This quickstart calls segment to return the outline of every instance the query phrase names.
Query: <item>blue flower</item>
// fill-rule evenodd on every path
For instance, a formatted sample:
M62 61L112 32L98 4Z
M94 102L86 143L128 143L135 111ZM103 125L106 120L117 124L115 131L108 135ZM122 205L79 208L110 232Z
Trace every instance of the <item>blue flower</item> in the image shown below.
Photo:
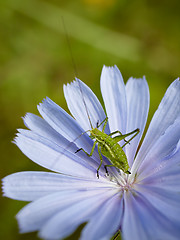
M80 135L91 127L83 101L84 98L93 127L105 119L106 115L100 103L94 94L85 84L81 82L81 92L77 80L64 87L64 94L72 117L47 97L37 108L43 118L29 113L24 118L25 125L31 130L20 129L15 140L16 144L26 156L36 163L55 172L21 172L10 175L3 179L3 189L4 195L10 198L31 202L22 209L16 216L22 233L35 231L39 231L39 236L44 239L61 239L73 233L80 224L88 222L81 233L80 240L108 240L120 229L123 240L178 240L180 235L180 82L178 78L168 88L158 108L153 117L143 142L138 151L138 146L144 130L149 110L149 90L145 78L139 79L130 78L125 86L123 79L117 67L103 67L101 78L101 90L108 118L108 124L105 130L107 134L114 131L119 130L124 134L139 128L140 132L124 149L129 163L131 174L127 175L115 168L108 168L109 174L108 177L103 166L99 170L99 180L96 172L100 162L97 147L92 157L88 157L85 153L81 151L75 154L76 149L82 148L90 153L94 141L86 134ZM104 164L108 162L104 157Z

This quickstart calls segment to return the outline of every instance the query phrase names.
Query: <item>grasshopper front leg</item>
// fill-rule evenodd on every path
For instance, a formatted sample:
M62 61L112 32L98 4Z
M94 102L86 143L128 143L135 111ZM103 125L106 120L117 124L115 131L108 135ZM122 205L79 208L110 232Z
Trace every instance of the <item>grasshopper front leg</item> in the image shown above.
M82 148L78 149L75 153L76 153L82 150L85 154L86 153L87 156L90 157L91 157L94 151L97 141L94 142L91 152L90 153L90 154L87 152ZM100 149L100 147L98 144L98 152L100 157L100 161L101 161L99 166L97 170L97 176L99 179L99 170L101 166L103 161Z
M103 162L102 154L101 153L101 149L99 148L101 148L99 144L98 145L98 151L100 159L100 163L98 168L97 171L97 176L99 180L99 170Z
M91 150L90 154L87 152L82 148L79 149L74 152L76 153L82 150L85 154L86 153L87 156L91 157L94 151L97 141L95 141Z
M104 122L104 125L102 131L103 133L104 131L108 121L108 117L107 117L99 124L97 121L97 128L99 128Z

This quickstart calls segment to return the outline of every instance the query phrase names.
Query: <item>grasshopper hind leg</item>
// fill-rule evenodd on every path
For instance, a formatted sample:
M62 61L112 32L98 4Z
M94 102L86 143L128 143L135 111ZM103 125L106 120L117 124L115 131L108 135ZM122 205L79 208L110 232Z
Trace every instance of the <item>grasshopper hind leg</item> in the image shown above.
M121 234L120 230L118 230L115 235L110 239L112 240L116 240L121 239Z
M98 151L100 159L100 163L97 170L97 177L99 180L99 170L103 162L103 160L101 152L100 145L98 145Z
M104 166L107 176L109 176L109 173L107 167L116 167L112 164L106 164L108 165L104 165Z
M107 169L107 165L104 166L107 176L109 176L109 173Z

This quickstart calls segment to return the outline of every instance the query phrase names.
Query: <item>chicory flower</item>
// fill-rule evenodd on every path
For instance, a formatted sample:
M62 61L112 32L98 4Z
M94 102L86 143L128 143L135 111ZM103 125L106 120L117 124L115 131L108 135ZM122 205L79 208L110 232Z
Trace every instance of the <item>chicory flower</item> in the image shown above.
M101 76L101 90L108 118L108 123L105 130L107 134L119 130L124 134L139 128L141 132L128 144L123 149L127 157L131 173L128 175L113 167L108 169L108 176L103 166L99 170L99 180L97 176L97 171L100 161L97 147L90 158L82 151L75 153L77 149L81 148L90 153L93 141L85 131L91 128L88 115L94 127L105 119L106 115L99 101L92 91L83 82L79 88L79 79L64 87L64 92L68 107L73 117L66 112L47 97L38 107L42 118L30 113L25 116L24 121L29 130L20 129L14 142L29 159L54 172L21 172L10 175L3 179L3 188L4 196L17 200L30 201L16 216L22 233L35 231L39 231L39 236L44 239L62 239L73 233L80 224L87 222L81 233L80 240L108 240L120 229L123 240L174 240L178 240L180 235L180 95L180 82L178 78L170 85L153 117L140 149L138 147L146 124L149 107L149 90L145 78L139 79L130 78L126 85L117 67L104 67ZM103 156L103 165L108 164L108 160ZM102 131L103 124L99 127Z

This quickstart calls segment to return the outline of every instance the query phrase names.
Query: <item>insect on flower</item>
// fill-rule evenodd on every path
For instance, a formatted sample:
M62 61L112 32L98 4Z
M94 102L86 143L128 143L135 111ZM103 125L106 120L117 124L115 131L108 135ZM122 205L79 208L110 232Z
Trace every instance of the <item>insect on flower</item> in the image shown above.
M107 167L115 167L119 169L123 170L124 173L130 174L127 158L123 150L123 147L130 143L131 140L138 134L140 130L138 128L131 132L126 134L122 134L119 130L114 131L109 134L104 133L108 120L108 116L99 124L97 120L97 124L96 128L93 128L84 98L83 101L89 121L91 128L91 130L87 130L86 132L90 132L90 137L91 139L95 139L91 152L89 153L82 148L78 149L75 153L79 152L81 150L85 152L87 156L91 157L94 151L96 144L98 144L98 151L100 159L100 163L97 170L97 176L99 179L99 170L103 162L102 154L107 157L111 164L108 164L104 165L107 174L108 174ZM118 142L122 140L125 140L125 142L122 147L120 146ZM81 87L80 82L77 78L82 96L83 99L83 93ZM125 138L131 135L134 134L127 142L125 139ZM101 132L98 128L104 123L102 131ZM116 134L120 135L116 136L112 138L112 136Z
M3 190L4 196L18 200L30 202L16 214L21 233L37 231L40 238L45 239L58 240L63 239L70 235L83 223L87 223L81 233L80 240L110 240L114 235L116 240L119 232L123 240L140 240L179 240L180 232L180 119L180 82L177 78L169 87L152 119L140 148L139 143L145 127L149 108L149 89L145 77L140 79L130 78L125 85L121 74L117 67L103 67L101 77L101 90L107 114L107 117L101 104L91 89L81 82L83 97L77 80L64 86L64 93L68 107L72 116L47 97L38 107L39 112L42 117L29 113L22 119L29 130L19 129L15 142L22 152L32 161L54 172L38 171L28 171L11 174L3 179ZM124 170L123 161L120 166L123 171L119 171L116 166L108 169L108 177L104 167L109 164L117 164L111 156L106 158L107 151L103 154L101 142L96 144L90 137L89 133L94 132L96 128L100 131L100 135L105 133L109 137L116 137L113 133L120 130L123 134L118 133L117 137L123 137L121 145L126 156L131 174L125 174L124 171L128 171L128 167ZM98 151L98 144L101 149L101 155ZM92 156L86 156L91 154L93 146L94 148ZM98 169L99 179L96 177ZM84 149L75 153L80 148ZM109 146L106 139L106 147ZM86 112L85 106L89 107ZM100 156L104 159L102 163Z
M81 136L85 133L90 132L90 138L95 140L90 153L89 153L82 148L80 148L74 153L76 153L82 150L87 156L91 157L94 151L96 144L98 145L98 151L100 159L100 163L97 169L97 176L99 179L99 170L103 162L102 154L107 157L111 164L108 164L104 165L105 171L108 176L108 172L107 167L115 167L119 169L123 170L124 173L129 174L130 174L127 158L123 150L124 147L138 134L140 130L138 128L131 132L126 134L122 134L119 130L117 130L108 134L104 133L107 123L108 123L108 119L107 115L106 117L99 125L99 118L97 121L96 128L93 128L93 127L89 113L83 93L80 80L77 77L76 80L78 83L79 88L81 95L82 101L90 124L91 130L88 130L80 135ZM68 45L73 67L76 74L77 76L77 71L75 62L73 56L71 46L69 40L69 38L63 18L62 19L63 27L64 29ZM122 140L125 142L122 147L120 146L118 142ZM134 134L127 142L125 138L131 135ZM101 132L98 128L104 123L104 125L102 130ZM120 135L116 136L112 138L112 136L116 134Z

